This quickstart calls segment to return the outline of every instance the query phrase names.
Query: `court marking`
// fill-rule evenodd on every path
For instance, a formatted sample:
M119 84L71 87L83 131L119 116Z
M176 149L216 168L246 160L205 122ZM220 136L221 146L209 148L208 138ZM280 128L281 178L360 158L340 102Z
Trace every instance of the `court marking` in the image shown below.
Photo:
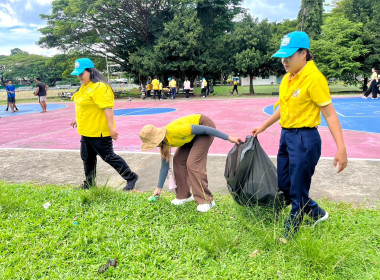
M137 115L152 115L159 114L168 113L176 111L176 109L174 108L167 108L161 107L163 108L140 108L122 109L118 109L114 110L114 115L117 116Z
M375 111L374 108L380 108L380 102L377 100L363 100L365 99L358 100L358 97L351 97L349 98L332 98L333 104L339 119L343 130L358 132L364 132L371 133L380 134L380 118L376 115L379 111ZM266 114L271 115L273 114L273 105L268 105L263 110ZM328 127L327 123L322 114L321 115L321 127Z
M32 114L41 112L41 106L38 104L16 104L19 110L14 113L12 113L10 108L9 107L8 111L4 111L6 107L7 106L0 106L0 116L1 118L6 117L12 117L22 115ZM67 104L60 104L50 103L52 104L47 103L47 112L67 108Z

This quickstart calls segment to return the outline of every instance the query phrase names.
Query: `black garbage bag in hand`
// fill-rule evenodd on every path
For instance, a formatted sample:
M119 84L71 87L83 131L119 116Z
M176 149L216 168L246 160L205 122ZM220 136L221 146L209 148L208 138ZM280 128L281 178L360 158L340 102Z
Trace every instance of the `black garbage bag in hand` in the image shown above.
M276 168L261 146L257 138L248 135L245 142L239 145L235 145L228 154L226 162L225 173L225 177L227 181L227 186L234 200L241 205L246 206L260 205L281 208L284 204L284 194L278 189L277 172Z

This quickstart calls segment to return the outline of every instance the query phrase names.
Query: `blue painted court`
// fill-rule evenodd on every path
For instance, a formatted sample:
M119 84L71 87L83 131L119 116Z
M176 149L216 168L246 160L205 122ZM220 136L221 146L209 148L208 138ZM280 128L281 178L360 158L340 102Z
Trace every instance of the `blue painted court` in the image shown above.
M117 116L137 115L149 115L166 113L173 112L177 110L173 108L131 108L129 109L119 109L114 111L114 115Z
M6 109L6 105L0 106L0 116L1 118L28 114L37 113L41 112L41 106L38 104L17 104L16 102L16 105L19 110L14 113L13 114L11 110L10 107L8 111L3 111ZM62 109L67 107L67 105L61 104L49 104L48 102L47 107L47 111Z
M354 97L350 98L334 98L332 99L334 107L336 111L342 127L342 129L347 130L363 132L378 133L380 134L380 99L374 100L370 99L363 99L359 97ZM273 106L268 106L264 108L264 112L270 115L274 114L273 113ZM321 126L327 127L327 124L325 120L322 115L321 122Z

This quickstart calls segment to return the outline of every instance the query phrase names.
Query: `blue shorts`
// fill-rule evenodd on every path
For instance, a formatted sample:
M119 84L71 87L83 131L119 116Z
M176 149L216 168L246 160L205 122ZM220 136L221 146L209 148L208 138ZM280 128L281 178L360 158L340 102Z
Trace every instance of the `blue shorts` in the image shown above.
M15 97L9 97L8 95L8 102L11 103L15 103Z

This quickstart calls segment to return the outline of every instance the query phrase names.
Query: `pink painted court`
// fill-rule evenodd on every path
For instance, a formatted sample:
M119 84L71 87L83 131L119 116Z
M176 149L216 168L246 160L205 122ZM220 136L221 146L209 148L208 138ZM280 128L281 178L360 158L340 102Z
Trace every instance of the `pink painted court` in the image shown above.
M268 118L278 97L267 97L263 98L213 99L212 98L187 100L181 99L156 101L135 99L131 102L118 100L115 104L115 118L120 140L114 142L115 151L139 152L141 143L139 137L139 131L145 124L151 124L161 127L179 117L195 113L202 113L213 119L218 129L230 135L237 136L243 139L250 134L252 128L261 124ZM58 103L48 103L48 113L39 113L40 109L39 104L17 104L19 113L4 112L5 107L1 106L0 131L1 129L0 148L33 149L59 149L78 150L80 146L80 137L70 124L75 118L75 110L73 102L62 102ZM333 103L342 125L349 158L380 159L380 100L364 100L358 97L333 98ZM273 156L277 154L280 135L280 126L276 124L258 136L259 140L268 155ZM328 128L323 120L322 125L318 128L322 139L322 157L334 157L336 146ZM210 154L227 154L232 147L232 143L216 138L210 149Z

